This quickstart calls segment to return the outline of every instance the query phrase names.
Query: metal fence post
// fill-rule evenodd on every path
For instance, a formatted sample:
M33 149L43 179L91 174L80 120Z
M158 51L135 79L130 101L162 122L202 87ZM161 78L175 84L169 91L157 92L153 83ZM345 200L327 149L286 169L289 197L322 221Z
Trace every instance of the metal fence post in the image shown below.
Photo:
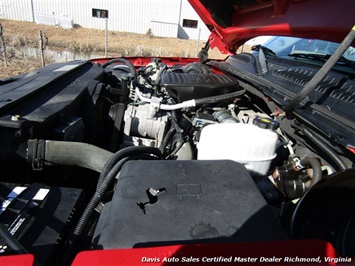
M43 33L40 29L39 34L39 46L40 50L41 60L42 67L46 66L45 65L44 54L44 46Z
M4 65L6 69L8 67L8 63L6 51L6 46L3 34L3 28L1 22L0 23L0 42L2 47L4 60Z
M105 57L107 57L108 53L108 18L106 18L105 21Z

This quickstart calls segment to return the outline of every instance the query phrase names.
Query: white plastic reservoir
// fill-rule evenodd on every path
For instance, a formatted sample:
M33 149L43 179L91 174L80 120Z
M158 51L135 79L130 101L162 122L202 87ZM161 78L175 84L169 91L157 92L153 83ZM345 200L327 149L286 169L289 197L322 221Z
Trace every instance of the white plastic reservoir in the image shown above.
M266 175L272 161L276 155L275 151L278 138L277 134L273 131L269 129L263 129L251 124L233 123L223 123L221 124L212 124L207 126L202 129L199 143L197 144L198 154L198 160L204 160L227 159L236 161L245 165L251 174L258 175Z

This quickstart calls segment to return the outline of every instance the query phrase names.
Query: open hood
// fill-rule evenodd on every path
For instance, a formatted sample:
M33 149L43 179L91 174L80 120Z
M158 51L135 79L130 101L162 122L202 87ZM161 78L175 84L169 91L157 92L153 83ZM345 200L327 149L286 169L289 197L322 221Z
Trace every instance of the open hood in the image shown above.
M188 0L210 30L211 34L209 40L211 48L217 47L223 53L234 53L235 50L246 41L252 38L263 35L280 35L319 39L327 40L337 42L341 42L342 40L355 24L354 9L354 4L353 0L332 1L333 0L241 0L227 0L223 1L207 0Z

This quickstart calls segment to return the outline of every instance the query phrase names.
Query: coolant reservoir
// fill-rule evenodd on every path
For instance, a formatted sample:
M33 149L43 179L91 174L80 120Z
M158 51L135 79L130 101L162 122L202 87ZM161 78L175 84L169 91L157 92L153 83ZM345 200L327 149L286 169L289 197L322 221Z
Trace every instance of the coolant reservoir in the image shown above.
M198 160L202 160L229 159L244 164L251 174L256 175L266 175L272 161L276 155L275 151L278 137L274 131L270 129L264 129L252 124L232 123L223 123L221 124L212 124L207 126L202 129L199 142L197 146L198 152Z

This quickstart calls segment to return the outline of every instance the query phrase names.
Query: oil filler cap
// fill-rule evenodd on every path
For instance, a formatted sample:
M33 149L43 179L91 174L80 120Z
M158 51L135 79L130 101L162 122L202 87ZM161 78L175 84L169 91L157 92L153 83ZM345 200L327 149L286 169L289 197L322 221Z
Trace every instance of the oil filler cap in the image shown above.
M258 116L253 119L253 124L261 128L266 129L276 130L279 126L280 125L279 122L270 118L264 117L258 117Z

